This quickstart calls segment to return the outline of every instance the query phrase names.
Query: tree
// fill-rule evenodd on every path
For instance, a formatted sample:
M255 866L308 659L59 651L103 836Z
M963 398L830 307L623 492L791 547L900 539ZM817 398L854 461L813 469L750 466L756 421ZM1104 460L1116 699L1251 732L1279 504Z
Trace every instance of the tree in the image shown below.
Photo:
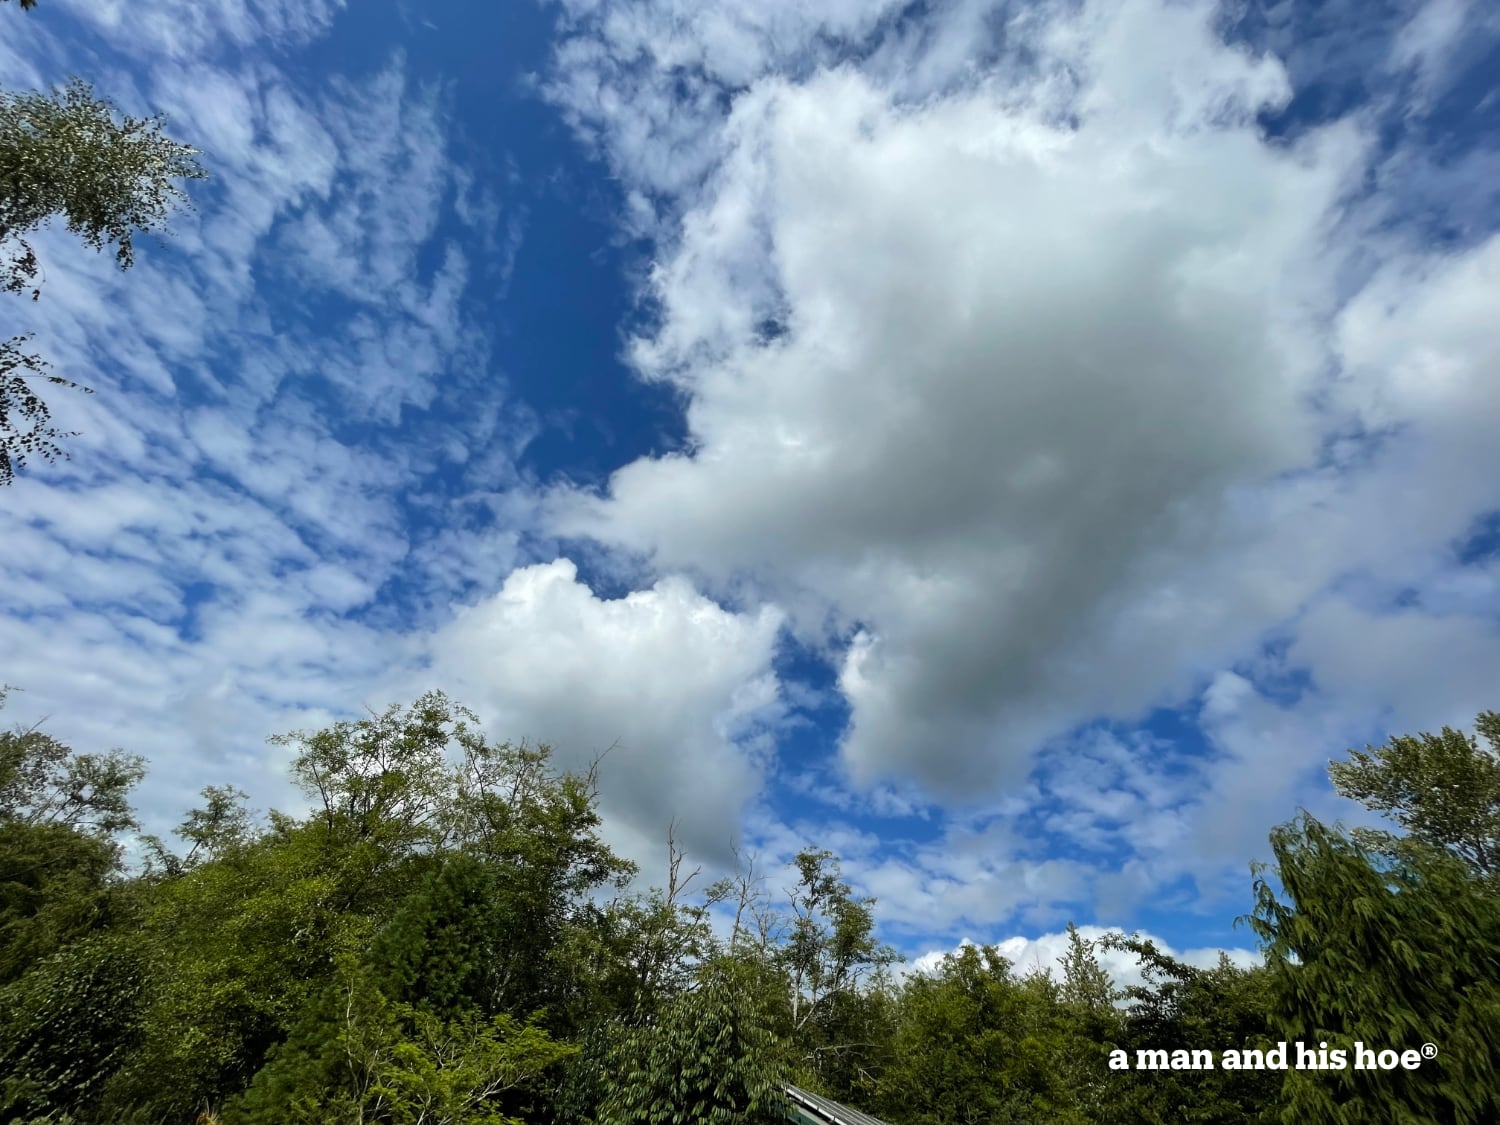
M799 1029L826 1010L836 994L858 986L862 973L897 959L893 951L875 941L872 898L856 898L849 884L841 880L838 860L827 850L805 849L794 860L799 877L798 885L787 892L793 916L787 941L782 950L782 960L790 975L794 1025Z
M1395 860L1371 852L1358 842L1305 814L1271 833L1278 890L1262 868L1258 873L1252 926L1265 943L1274 975L1270 1007L1283 1039L1349 1051L1344 1070L1289 1070L1285 1078L1286 1111L1283 1120L1315 1125L1369 1121L1432 1122L1475 1125L1500 1119L1500 940L1500 898L1485 892L1480 879L1448 850L1426 844L1404 848ZM1419 1051L1425 1042L1437 1045L1436 1058L1418 1060L1415 1069L1356 1068L1355 1043L1371 1050Z
M574 1054L577 1049L551 1039L543 1029L505 1013L485 1018L467 1011L445 1021L420 1007L398 1006L395 1010L407 1029L405 1036L391 1048L389 1061L381 1068L377 1090L389 1102L392 1120L403 1125L524 1125L524 1118L505 1112L504 1098L534 1088L545 1071Z
M572 963L566 975L579 984L572 1023L581 1051L567 1066L551 1107L560 1125L593 1123L614 1085L622 1036L660 1024L673 1004L697 988L706 966L722 958L722 967L733 969L742 1004L748 1005L769 1028L772 1037L787 1000L784 976L732 932L727 943L716 938L709 916L714 907L734 899L737 878L723 879L703 889L702 895L690 900L686 893L701 869L683 872L684 852L676 843L674 825L668 829L666 885L641 893L620 894L590 911L590 916L572 930L564 957ZM753 885L753 878L744 872L746 888Z
M495 874L504 916L505 946L497 968L506 1006L519 1011L547 1010L549 1028L558 1035L572 1034L584 1016L593 992L582 963L573 957L581 936L594 932L601 916L594 899L607 889L622 890L636 873L635 865L616 856L600 837L601 821L597 805L597 763L584 773L559 772L552 766L550 747L492 743L466 735L458 740L459 761L445 826L453 845L483 859Z
M277 736L270 741L293 750L292 773L305 789L328 798L305 820L272 811L265 831L250 832L235 791L209 788L206 805L188 816L179 833L216 851L211 862L191 863L159 854L169 878L156 880L145 895L141 939L152 955L152 986L140 1050L117 1079L117 1098L160 1119L184 1115L203 1100L213 1105L245 1087L329 982L341 957L359 956L436 864L429 855L440 833L429 814L442 798L446 747L453 730L451 707L437 696L414 705L314 733Z
M173 833L191 845L187 854L181 858L171 857L167 865L175 874L242 848L259 837L259 833L246 806L248 795L237 787L209 785L200 790L205 804L191 811ZM165 856L164 850L158 849L158 856Z
M99 1103L107 1081L130 1051L141 1020L140 1004L145 986L143 964L128 938L118 934L99 934L73 943L43 959L18 980L0 990L0 1121L57 1121L56 1114L85 1115Z
M0 732L0 985L16 979L36 960L84 934L107 925L119 907L115 878L121 866L117 835L136 826L129 793L145 774L141 759L116 750L104 755L79 753L35 726ZM0 688L0 707L7 693Z
M687 899L686 892L701 869L683 873L684 853L676 843L674 825L668 830L666 888L654 887L646 893L617 894L607 902L587 904L557 950L559 965L572 986L568 1026L588 1036L607 1022L642 1023L655 1018L664 1005L691 988L701 964L719 950L708 915L725 891L719 883L706 889L701 903Z
M203 1101L213 1104L245 1088L265 1062L267 1052L286 1037L311 1000L327 986L341 957L361 954L383 918L384 903L367 903L350 894L337 855L330 855L322 826L275 821L268 832L241 848L143 888L144 904L137 939L150 959L150 988L139 1048L115 1081L117 1102L136 1108L147 1121L182 1118Z
M1493 884L1500 887L1500 714L1485 711L1476 718L1476 725L1488 746L1481 746L1477 738L1445 726L1437 736L1429 733L1391 738L1384 746L1349 751L1348 760L1330 762L1329 773L1338 792L1388 817L1416 841L1450 850ZM1387 855L1397 854L1401 846L1398 838L1383 830L1359 829L1354 834L1366 848Z
M1153 942L1134 936L1110 934L1101 939L1102 947L1131 953L1139 962L1144 983L1123 989L1127 1007L1114 1045L1125 1051L1133 1069L1111 1072L1108 1101L1120 1118L1168 1125L1180 1121L1234 1123L1274 1120L1281 1078L1274 1070L1226 1068L1220 1065L1224 1051L1264 1050L1274 1046L1268 1014L1269 971L1262 967L1243 970L1222 954L1215 968L1194 967L1161 951ZM1138 1050L1211 1050L1215 1063L1210 1071L1134 1070Z
M106 754L79 754L37 726L0 732L0 820L32 826L47 824L63 826L103 840L138 826L128 797L145 774L143 758L115 749ZM0 707L4 706L9 689L0 689Z
M393 1000L369 967L346 959L336 980L309 1008L270 1063L257 1074L248 1091L225 1106L225 1122L273 1125L383 1122L392 1125L521 1125L520 1119L505 1109L504 1098L535 1087L544 1071L573 1054L575 1049L552 1040L543 1029L505 1013L489 1016L462 1005L444 1015L424 1002L406 1003Z
M398 1002L418 1003L445 1017L472 1007L488 1017L513 1005L505 949L513 937L501 874L492 866L479 858L461 853L445 859L440 869L402 903L394 918L371 942L369 962L384 993Z
M933 973L911 975L902 991L892 1059L880 1081L878 1106L890 1119L908 1125L968 1125L1031 1122L1079 1122L1083 1119L1062 1076L1068 1043L1062 1035L1056 983L1044 972L1017 979L1010 962L993 947L966 946L946 956Z
M1063 1048L1060 1070L1081 1111L1096 1120L1108 1119L1113 1104L1111 1074L1106 1067L1108 1052L1122 1037L1123 1017L1115 1002L1123 996L1097 958L1098 941L1085 940L1072 922L1068 923L1069 949L1057 960L1062 973L1057 990L1061 1034L1068 1045Z
M18 336L0 343L0 487L12 483L16 470L25 468L28 456L37 456L50 463L66 455L57 440L77 434L73 431L63 432L52 425L50 408L32 386L34 381L44 381L92 394L93 390L48 372L49 365L39 356L22 348L30 337Z
M268 1121L292 1104L278 1089L313 1090L334 1064L318 1044L330 1035L375 1036L371 1066L396 1066L401 1043L424 1042L450 1077L492 1056L493 1019L503 1016L534 1025L556 1045L569 1037L590 993L584 964L570 955L595 918L594 893L629 870L600 839L593 778L555 771L548 751L486 741L472 725L469 713L436 691L413 702L318 731L274 737L271 743L291 751L290 770L314 804L304 819L271 810L264 828L251 826L237 791L213 786L179 829L199 857L163 862L167 877L147 880L140 940L152 955L152 985L139 1050L115 1082L116 1104L139 1108L143 1120L173 1119L205 1102L217 1106L257 1081ZM351 981L357 968L359 1004L390 1013L393 1023L338 1023L335 981Z
M122 270L134 263L135 236L162 228L173 211L188 200L178 181L205 178L196 149L165 136L163 119L122 116L109 101L96 95L89 84L75 78L65 86L48 94L0 92L0 243L7 255L0 288L16 293L33 285L40 266L26 236L57 216L94 251L111 247Z
M1067 928L1069 942L1067 952L1057 960L1063 974L1059 992L1061 1002L1089 1012L1103 1012L1111 1010L1117 994L1109 974L1099 963L1095 952L1096 943L1083 938L1075 924L1070 921Z
M82 935L108 926L121 906L114 881L120 867L114 845L57 825L31 826L12 822L0 824L0 986L19 977L37 960Z
M684 1121L709 1125L781 1125L786 1119L776 1064L777 1052L755 999L756 990L743 987L740 968L733 960L720 958L704 965L696 987L667 1005L657 1020L623 1030L614 1047L609 1067L613 1077L598 1113L598 1125L672 1125Z
M56 218L63 219L68 230L97 252L112 247L119 268L128 269L135 260L135 236L162 229L170 215L188 200L181 181L205 178L196 149L167 137L162 119L120 115L110 102L97 96L86 82L76 79L51 93L0 91L0 292L41 294L36 281L41 268L29 236ZM48 407L31 384L40 380L83 390L77 384L47 372L46 363L20 346L29 338L22 335L0 345L0 485L10 484L30 454L51 461L66 455L57 440L72 435L52 427ZM20 0L22 9L33 8L35 0Z
M804 849L793 860L799 882L787 891L790 913L776 959L785 974L790 1003L789 1026L786 1033L800 1055L798 1078L836 1098L854 1098L864 1091L882 1048L877 1007L867 987L873 976L899 959L895 951L875 939L872 897L856 897L850 885L842 879L838 859L828 850Z

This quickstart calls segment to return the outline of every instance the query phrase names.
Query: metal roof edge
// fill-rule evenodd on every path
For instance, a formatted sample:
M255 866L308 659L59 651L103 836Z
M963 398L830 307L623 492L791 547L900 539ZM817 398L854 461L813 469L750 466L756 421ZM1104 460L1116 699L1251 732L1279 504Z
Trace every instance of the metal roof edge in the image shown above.
M805 1116L810 1116L813 1121L827 1125L888 1125L882 1120L787 1083L783 1088L789 1102Z

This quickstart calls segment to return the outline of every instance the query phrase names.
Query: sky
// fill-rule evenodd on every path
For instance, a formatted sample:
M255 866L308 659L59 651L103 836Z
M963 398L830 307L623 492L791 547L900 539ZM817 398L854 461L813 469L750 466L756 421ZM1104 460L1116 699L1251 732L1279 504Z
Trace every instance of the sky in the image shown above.
M476 711L493 737L549 743L568 769L598 758L607 839L662 882L668 825L708 876L753 853L779 893L782 863L803 846L832 849L893 945L915 959L972 940L1045 964L1067 923L1146 931L1190 958L1249 948L1250 864L1296 810L1361 824L1323 772L1344 750L1500 708L1500 82L1500 12L1482 0L1067 0L505 0L41 0L35 11L0 10L0 86L22 90L82 75L128 112L166 114L170 133L197 146L212 177L127 273L54 230L41 237L42 299L4 302L0 323L96 394L49 394L73 459L31 468L0 496L0 681L17 686L5 714L91 752L119 746L151 762L138 801L147 830L169 833L206 784L239 784L257 807L298 808L273 733L316 728L440 688Z

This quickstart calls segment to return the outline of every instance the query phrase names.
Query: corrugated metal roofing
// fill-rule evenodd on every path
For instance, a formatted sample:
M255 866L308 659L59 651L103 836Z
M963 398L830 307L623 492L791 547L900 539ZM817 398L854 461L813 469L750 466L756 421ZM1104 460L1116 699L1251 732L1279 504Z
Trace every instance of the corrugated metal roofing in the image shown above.
M888 1125L879 1119L788 1084L785 1090L791 1112L790 1119L802 1125Z

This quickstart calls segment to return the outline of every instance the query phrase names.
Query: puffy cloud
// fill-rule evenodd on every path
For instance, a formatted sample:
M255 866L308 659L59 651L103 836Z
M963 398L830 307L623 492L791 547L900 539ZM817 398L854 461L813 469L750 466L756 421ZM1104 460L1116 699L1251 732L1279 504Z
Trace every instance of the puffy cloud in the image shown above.
M628 184L635 222L655 237L670 237L670 227L658 223L657 206L671 214L690 199L722 154L718 139L723 108L732 95L769 71L804 70L835 59L848 42L861 40L903 8L902 0L777 0L748 6L720 0L650 0L640 3L563 0L564 29L543 91L578 133Z
M563 767L585 769L600 756L601 807L611 839L627 854L648 866L644 874L655 878L668 827L676 818L679 843L715 864L729 861L743 807L760 790L768 748L756 736L781 713L778 685L771 665L781 617L771 609L748 615L725 610L676 577L616 599L600 598L578 579L576 566L566 559L514 570L497 594L461 611L429 642L430 674L477 710L494 736L550 743Z
M1066 931L1042 934L1034 938L1014 936L993 943L1019 974L1039 970L1050 970L1056 978L1061 974L1059 961L1068 951L1069 937ZM1152 941L1166 955L1200 968L1211 968L1219 963L1221 953L1227 955L1232 963L1244 969L1264 963L1261 955L1246 949L1195 948L1177 952L1172 946L1148 933L1139 933L1139 937ZM1100 965L1108 972L1117 989L1145 983L1139 961L1131 954L1121 951L1098 949L1095 954ZM931 973L939 967L948 950L932 950L914 958L908 971ZM1096 941L1112 931L1096 926L1080 926L1077 931L1085 941ZM977 944L966 939L958 947Z
M553 524L787 608L792 626L833 660L851 717L840 749L856 797L816 770L797 775L796 792L849 814L887 790L941 799L951 814L939 843L887 840L854 864L892 924L986 925L1017 911L1041 919L1089 897L1110 916L1189 876L1210 899L1244 883L1244 864L1300 802L1327 816L1348 814L1319 778L1328 757L1369 738L1473 717L1497 640L1494 570L1459 547L1499 507L1493 306L1500 241L1493 237L1493 146L1423 144L1434 111L1493 28L1471 4L1384 4L1350 36L1354 9L1106 2L1025 8L955 0L907 20L869 6L865 23L809 7L803 37L765 37L736 54L669 5L578 4L552 92L650 210L658 253L644 293L659 316L629 352L642 377L682 391L691 437L683 450L622 467L602 494L555 493ZM1185 743L1075 733L1080 724L1198 702L1201 726ZM972 830L988 850L977 868L943 850Z
M853 630L840 681L853 713L843 756L860 781L908 771L951 798L1018 775L1038 742L1095 713L1131 714L1190 685L1204 663L1232 658L1311 587L1204 590L1191 573L1264 529L1231 509L1233 490L1311 466L1319 454L1320 419L1309 403L1321 386L1332 213L1363 157L1355 132L1335 127L1283 148L1263 140L1255 116L1288 96L1278 64L1219 44L1200 9L1094 5L1039 40L1057 66L1086 80L1060 104L1048 73L1026 92L995 82L908 107L852 68L824 72L800 84L766 79L737 100L725 131L732 149L652 283L662 325L635 353L642 371L688 391L692 452L633 463L614 474L607 498L569 497L559 506L559 525L653 553L663 566L764 575L768 590L815 590Z

